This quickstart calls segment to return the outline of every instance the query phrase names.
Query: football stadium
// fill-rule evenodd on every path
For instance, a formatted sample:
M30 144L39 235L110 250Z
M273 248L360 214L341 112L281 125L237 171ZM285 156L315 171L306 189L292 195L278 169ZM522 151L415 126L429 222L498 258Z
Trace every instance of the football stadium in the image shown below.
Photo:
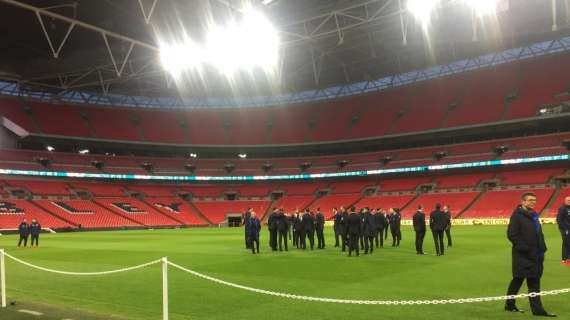
M570 0L0 0L0 320L205 319L528 319L547 317L570 318Z

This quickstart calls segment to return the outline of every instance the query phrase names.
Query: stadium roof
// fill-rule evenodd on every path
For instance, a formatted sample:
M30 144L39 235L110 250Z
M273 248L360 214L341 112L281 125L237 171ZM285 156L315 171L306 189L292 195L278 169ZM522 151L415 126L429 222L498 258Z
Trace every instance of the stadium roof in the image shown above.
M208 69L199 77L193 77L178 87L163 69L158 58L159 35L182 27L198 41L204 37L206 18L221 21L240 15L241 1L234 0L186 1L178 0L94 1L45 0L0 0L0 31L3 36L0 64L0 80L16 82L21 89L41 90L61 95L73 90L97 93L139 96L196 98L211 97L246 97L303 91L349 84L403 73L552 39L560 39L569 35L568 3L563 1L552 2L540 0L498 1L496 14L481 20L461 0L442 0L427 31L405 10L405 0L278 0L266 5L256 0L255 5L274 23L281 40L280 85L276 86L261 75L243 75L245 81L229 81L217 71Z

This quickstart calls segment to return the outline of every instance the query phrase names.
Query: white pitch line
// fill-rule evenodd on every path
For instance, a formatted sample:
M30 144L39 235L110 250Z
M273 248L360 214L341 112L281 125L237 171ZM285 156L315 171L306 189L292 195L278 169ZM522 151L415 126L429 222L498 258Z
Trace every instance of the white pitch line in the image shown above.
M43 313L35 311L23 309L19 309L21 310L17 310L19 311L17 312L24 313L36 316L42 316L43 314Z

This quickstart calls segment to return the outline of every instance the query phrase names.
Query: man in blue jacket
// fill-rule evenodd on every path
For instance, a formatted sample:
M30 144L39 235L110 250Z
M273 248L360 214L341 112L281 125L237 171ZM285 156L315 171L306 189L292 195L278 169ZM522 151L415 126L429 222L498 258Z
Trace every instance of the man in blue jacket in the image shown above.
M261 223L259 219L256 217L256 214L252 209L250 213L251 214L249 219L248 220L248 225L247 229L249 233L249 237L251 249L253 254L257 253L258 255L259 253L259 240L261 227Z
M24 218L18 228L19 234L20 236L18 244L18 247L20 247L23 241L24 247L28 246L27 245L29 234L29 225L27 224L27 220Z
M543 273L545 253L547 249L538 214L534 209L536 205L537 198L534 193L528 192L522 195L521 200L521 204L514 211L509 222L507 234L509 240L512 244L512 274L513 278L508 287L507 296L517 295L526 278L529 293L540 293L540 281ZM529 297L532 312L534 316L555 317L555 315L546 312L542 304L540 296ZM515 303L515 299L507 299L505 306L505 310L511 312L522 312L517 307Z
M567 266L570 266L570 237L569 233L570 225L570 196L564 198L564 203L558 210L557 218L557 222L562 238L562 263Z
M31 247L33 247L35 242L35 244L36 248L39 244L39 235L41 231L41 226L37 221L36 219L32 219L32 222L29 227L31 238Z

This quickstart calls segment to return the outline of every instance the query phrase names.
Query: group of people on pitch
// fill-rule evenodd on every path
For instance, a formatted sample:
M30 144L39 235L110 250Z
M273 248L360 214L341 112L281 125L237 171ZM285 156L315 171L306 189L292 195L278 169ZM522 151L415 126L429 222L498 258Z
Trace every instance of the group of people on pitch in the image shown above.
M18 230L20 238L19 237L18 247L21 247L22 243L25 248L27 245L28 239L31 235L31 247L39 245L39 235L41 231L41 226L36 219L32 219L32 223L28 224L26 219L24 218L20 224Z
M535 209L537 198L533 192L526 192L521 197L521 202L513 212L508 225L507 236L512 245L512 278L507 290L507 296L516 296L525 280L527 283L532 314L536 316L557 317L544 309L540 296L532 293L540 293L540 283L544 268L544 259L547 249L539 216ZM336 243L339 247L339 237L342 238L343 251L349 246L349 256L354 250L358 256L359 246L364 247L365 253L373 252L373 243L376 242L376 247L383 245L383 238L387 237L387 227L391 229L393 240L393 246L398 246L401 239L400 224L401 217L398 209L392 209L385 215L381 210L377 209L372 212L367 208L363 208L358 215L354 206L349 215L343 207L339 210L334 209L334 227ZM443 255L443 233L448 234L448 246L452 245L450 232L451 218L448 205L443 207L438 204L430 215L429 224L433 234L437 255ZM570 197L565 197L563 205L559 208L556 220L562 237L562 264L570 267ZM259 254L259 235L261 228L261 223L253 210L249 209L244 216L244 221L246 233L246 246ZM423 239L426 229L426 221L423 207L419 206L413 217L413 224L416 235L416 254L423 254ZM525 312L516 306L515 299L506 299L505 310L511 312ZM292 216L284 221L294 221L298 218L298 214ZM386 235L382 237L384 230Z

